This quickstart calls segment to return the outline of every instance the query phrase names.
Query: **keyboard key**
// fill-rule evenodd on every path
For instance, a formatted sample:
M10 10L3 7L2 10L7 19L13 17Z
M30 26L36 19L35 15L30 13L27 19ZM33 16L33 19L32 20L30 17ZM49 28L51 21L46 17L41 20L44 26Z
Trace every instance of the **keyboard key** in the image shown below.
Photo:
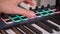
M39 22L37 23L36 21L35 25L36 24L44 29L50 33L53 33L53 30L49 27L43 23Z
M2 30L0 30L1 34L8 34L6 31Z
M26 26L37 34L41 34L43 33L31 25L29 24L25 24L25 26Z
M17 34L11 29L6 29L5 31L9 34Z
M22 25L20 25L19 28L28 34L34 34L32 32L27 29Z
M21 34L23 33L19 31L14 27L12 27L12 30L17 34Z
M56 26L46 21L40 21L43 23L48 26L57 31L59 31L60 30L59 27Z
M55 25L56 26L60 28L60 25L57 24L50 20L47 20L47 22L48 22Z
M35 24L31 24L31 25L40 31L44 34L53 34L48 32L47 31Z
M16 28L24 34L27 34L25 32L18 27Z
M36 34L35 32L30 29L26 26L24 24L24 27L33 33Z

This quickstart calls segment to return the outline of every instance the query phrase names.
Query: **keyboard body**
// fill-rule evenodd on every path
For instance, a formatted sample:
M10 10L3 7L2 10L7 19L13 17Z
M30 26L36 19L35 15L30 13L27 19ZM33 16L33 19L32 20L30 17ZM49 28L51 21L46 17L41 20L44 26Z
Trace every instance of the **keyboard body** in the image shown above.
M21 24L30 23L37 22L41 20L45 20L51 18L50 16L53 16L54 14L53 10L52 12L53 8L52 10L48 9L47 11L44 9L37 8L40 10L33 9L34 13L35 11L37 16L35 17L37 18L32 19L28 19L27 17L20 15L16 15L18 14L14 15L2 14L0 18L0 29L4 29L15 26ZM41 10L43 11L38 11Z
M52 7L53 8L48 8L48 9L47 11L45 7L44 9L42 8L43 9L39 8L37 10L37 6L35 10L34 8L32 11L34 11L36 14L36 18L30 19L29 19L25 16L20 15L16 14L15 15L7 14L1 14L2 16L0 18L0 33L3 34L21 34L19 33L23 34L21 33L26 34L60 34L60 22L59 24L60 20L60 11L56 11L56 9ZM31 8L29 9L31 10Z

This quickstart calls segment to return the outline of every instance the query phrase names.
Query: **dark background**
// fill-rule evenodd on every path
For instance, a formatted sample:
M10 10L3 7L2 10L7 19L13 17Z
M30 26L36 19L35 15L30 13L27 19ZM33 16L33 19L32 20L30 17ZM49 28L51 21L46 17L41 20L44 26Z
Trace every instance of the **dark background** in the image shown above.
M60 0L56 0L56 9L57 7L60 12Z
M60 0L56 0L56 6L60 6Z

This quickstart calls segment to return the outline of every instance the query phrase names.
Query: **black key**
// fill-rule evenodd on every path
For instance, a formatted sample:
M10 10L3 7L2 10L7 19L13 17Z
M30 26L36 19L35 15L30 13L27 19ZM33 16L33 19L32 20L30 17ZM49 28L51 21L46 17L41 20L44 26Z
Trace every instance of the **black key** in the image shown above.
M1 34L9 34L4 30L0 30Z
M29 24L25 24L25 26L26 26L37 34L41 34L43 33L31 25Z
M54 19L56 18L50 18L52 19L48 19L50 20L59 25L60 25L60 20Z
M40 22L38 24L36 21L35 25L36 24L44 29L50 33L53 33L53 30L51 28L44 24Z
M19 28L28 34L33 34L33 33L24 27L24 25L20 25Z
M48 26L57 31L59 31L60 30L59 27L56 26L46 21L40 21L43 23Z
M24 34L16 28L14 27L12 27L12 30L17 34Z

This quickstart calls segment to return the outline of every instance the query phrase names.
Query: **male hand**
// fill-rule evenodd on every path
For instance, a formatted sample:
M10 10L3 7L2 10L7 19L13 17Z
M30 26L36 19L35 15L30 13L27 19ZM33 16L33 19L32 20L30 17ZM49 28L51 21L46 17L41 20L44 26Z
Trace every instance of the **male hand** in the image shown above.
M35 17L35 13L32 11L23 9L19 7L18 6L19 2L20 3L24 1L22 0L0 0L0 12L2 12L8 14L18 14L26 16L29 18L34 18ZM31 4L29 5L33 5L35 4L31 1L33 0L25 0L24 3Z

